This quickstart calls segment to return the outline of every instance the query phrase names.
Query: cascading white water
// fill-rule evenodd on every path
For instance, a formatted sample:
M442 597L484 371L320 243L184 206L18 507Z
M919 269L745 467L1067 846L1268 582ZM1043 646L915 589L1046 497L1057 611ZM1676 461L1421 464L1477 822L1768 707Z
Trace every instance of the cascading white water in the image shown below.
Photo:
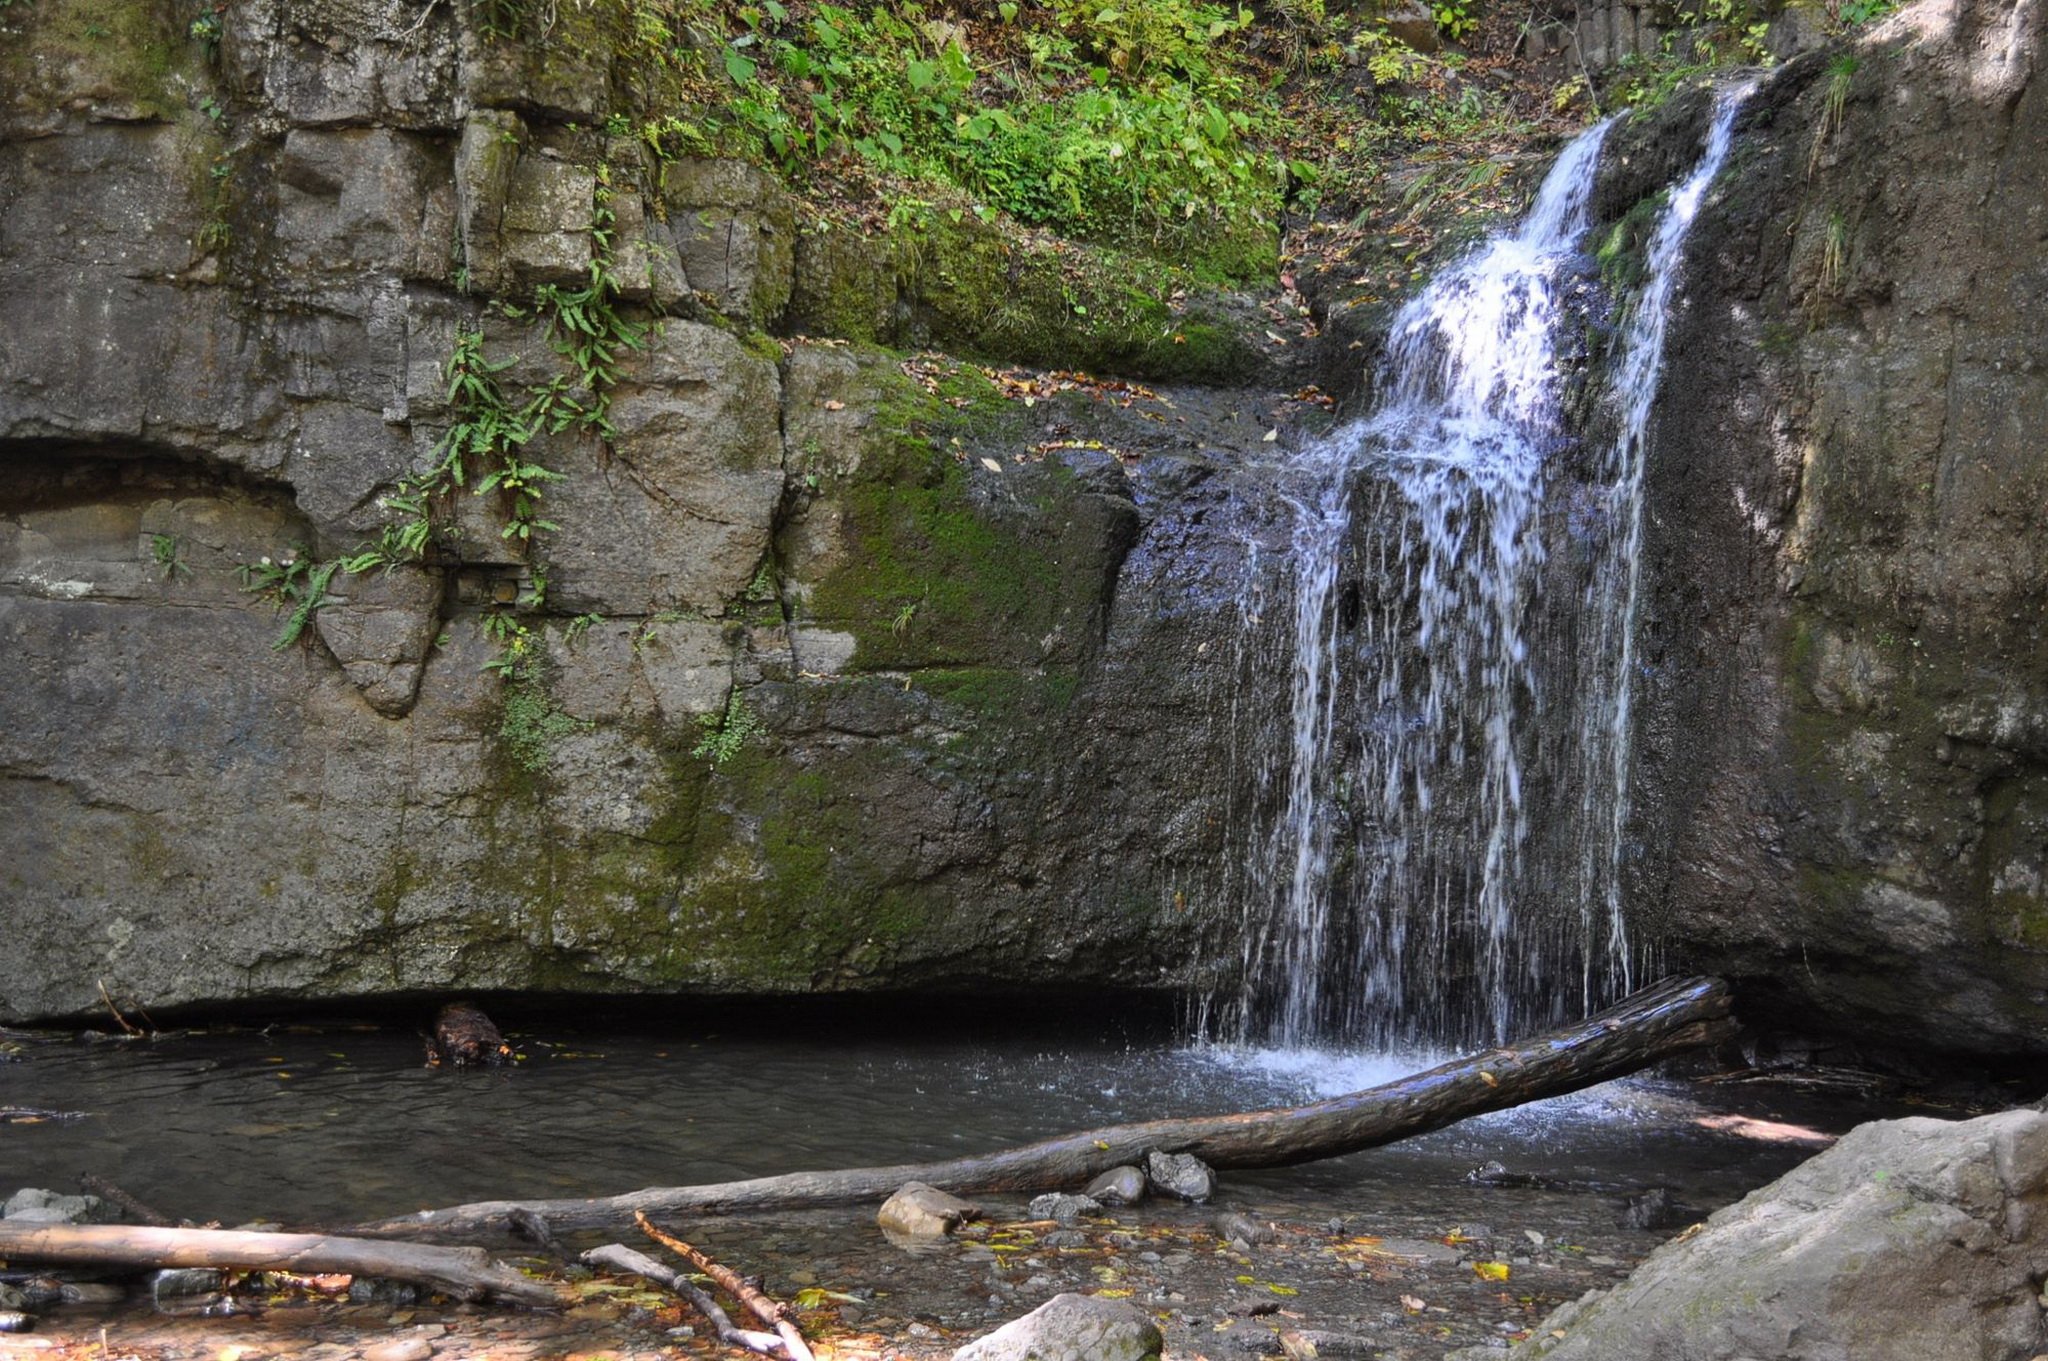
M1559 346L1606 124L1589 131L1560 154L1522 226L1452 266L1395 319L1377 411L1298 455L1283 481L1292 516L1293 623L1284 801L1272 821L1253 886L1266 913L1246 937L1244 1031L1286 1045L1339 1033L1380 1045L1498 1040L1516 1023L1560 1014L1568 975L1583 1007L1626 983L1630 970L1620 888L1627 787L1643 433L1661 364L1662 331L1686 230L1725 154L1736 101L1724 100L1703 160L1672 197L1649 253L1650 281L1625 332L1615 389L1624 397L1620 436L1569 493L1594 526L1583 612L1558 638L1530 636L1547 554L1544 523L1559 489L1550 464L1570 439L1560 412ZM1531 818L1571 824L1568 834L1538 839L1567 849L1530 854ZM1567 724L1568 741L1539 741L1539 726Z

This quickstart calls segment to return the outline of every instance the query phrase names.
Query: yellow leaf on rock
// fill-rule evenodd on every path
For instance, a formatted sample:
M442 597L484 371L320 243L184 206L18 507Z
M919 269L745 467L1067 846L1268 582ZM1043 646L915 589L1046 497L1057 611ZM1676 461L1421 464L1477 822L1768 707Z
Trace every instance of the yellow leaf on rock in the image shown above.
M1503 1281L1509 1278L1510 1270L1508 1263L1487 1261L1474 1263L1474 1270L1480 1278L1490 1281Z

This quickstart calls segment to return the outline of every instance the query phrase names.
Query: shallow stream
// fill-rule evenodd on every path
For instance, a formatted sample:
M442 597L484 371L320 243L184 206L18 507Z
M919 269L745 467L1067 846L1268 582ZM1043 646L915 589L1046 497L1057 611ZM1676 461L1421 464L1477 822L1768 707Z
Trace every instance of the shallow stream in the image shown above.
M1294 1103L1384 1082L1428 1061L1325 1053L1203 1049L1071 1031L1043 1039L978 1036L938 1022L925 1034L862 1035L843 1028L771 1038L697 1028L669 1033L507 1027L524 1060L504 1071L428 1070L418 1036L402 1030L337 1026L180 1033L149 1041L14 1036L0 1071L0 1107L74 1113L67 1117L0 1123L0 1184L70 1190L92 1172L175 1218L333 1225L465 1200L601 1194L815 1168L891 1163L977 1152L1056 1133L1129 1120ZM862 1299L842 1322L935 1355L1064 1289L1121 1288L1168 1320L1170 1351L1218 1356L1217 1331L1315 1325L1369 1336L1391 1356L1423 1356L1530 1325L1549 1305L1617 1277L1677 1226L1633 1227L1624 1220L1629 1198L1656 1187L1701 1213L1732 1201L1815 1151L1800 1131L1833 1132L1878 1113L1865 1105L1733 1084L1633 1080L1469 1122L1391 1147L1291 1169L1224 1173L1214 1206L1146 1204L1085 1228L1075 1241L1022 1252L966 1239L916 1256L883 1243L869 1208L699 1222L691 1234L787 1294L815 1285ZM1239 1208L1281 1227L1278 1242L1238 1255L1210 1227L1217 1208ZM1025 1218L1023 1198L983 1197L996 1221ZM1474 1273L1480 1260L1511 1265L1509 1289ZM1472 1177L1487 1162L1506 1170L1491 1183Z

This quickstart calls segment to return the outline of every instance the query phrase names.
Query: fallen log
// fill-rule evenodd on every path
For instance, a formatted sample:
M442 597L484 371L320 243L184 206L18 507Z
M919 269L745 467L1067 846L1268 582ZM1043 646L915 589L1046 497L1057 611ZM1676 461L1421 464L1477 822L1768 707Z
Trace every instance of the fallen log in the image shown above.
M1299 1107L1143 1122L1075 1133L995 1153L921 1164L791 1174L692 1187L657 1187L603 1198L478 1202L355 1225L349 1232L381 1237L466 1239L501 1235L512 1212L523 1209L542 1215L559 1230L593 1229L631 1222L635 1214L702 1214L880 1201L910 1180L958 1194L1047 1191L1080 1186L1109 1168L1140 1162L1149 1150L1193 1154L1217 1169L1275 1167L1340 1156L1417 1135L1484 1113L1567 1093L1642 1069L1666 1057L1727 1038L1734 1032L1727 984L1717 978L1696 978L1658 982L1587 1020L1505 1047L1488 1050L1379 1087Z
M490 1296L523 1304L551 1306L565 1302L555 1289L498 1263L479 1247L449 1247L321 1235L115 1225L39 1224L0 1219L0 1259L10 1263L83 1264L140 1268L208 1268L312 1274L343 1274L392 1279L423 1285L467 1301Z

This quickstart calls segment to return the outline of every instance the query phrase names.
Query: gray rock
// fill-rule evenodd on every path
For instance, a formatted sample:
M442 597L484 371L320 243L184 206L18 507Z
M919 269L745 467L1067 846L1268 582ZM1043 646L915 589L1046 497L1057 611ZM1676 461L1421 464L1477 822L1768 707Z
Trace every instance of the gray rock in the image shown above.
M410 565L340 580L329 589L334 601L313 616L320 638L373 710L386 717L402 717L414 704L428 654L441 628L440 607L445 578Z
M1418 52L1433 53L1441 49L1442 43L1435 17L1430 7L1416 0L1403 0L1388 6L1383 18L1389 36Z
M2002 31L1988 60L1975 37L1998 23L1980 4L1932 0L1913 36L1893 34L1883 75L1865 59L1838 92L1843 125L1823 137L1834 77L1826 60L1789 63L1810 72L1769 90L1775 133L1743 141L1743 172L1698 223L1686 288L1711 277L1669 333L1686 375L1660 405L1646 514L1669 528L1646 580L1644 628L1675 643L1643 690L1643 729L1666 733L1637 776L1636 807L1654 810L1641 835L1669 889L1660 918L1696 967L1772 974L1772 1002L1745 1011L1750 1023L1989 1054L2038 1053L2048 1030L2048 959L2035 942L2048 913L2048 786L2031 777L2048 737L2048 675L2018 630L2048 592L2048 563L2010 507L2044 476L2038 430L2048 410L2048 294L2007 284L2043 270L2048 244L2028 227L2048 175L2048 102L2043 102L2038 23ZM1660 137L1611 147L1639 166L1686 136L1676 125ZM1867 185L1869 215L1838 221L1839 193Z
M1701 1216L1689 1212L1674 1200L1668 1188L1655 1187L1639 1195L1629 1197L1624 1206L1622 1221L1627 1227L1642 1230L1660 1230L1673 1228L1696 1220Z
M1029 1204L1028 1213L1033 1219L1051 1219L1064 1226L1070 1227L1079 1223L1082 1218L1100 1216L1103 1212L1102 1204L1089 1196L1055 1193L1049 1193L1034 1198Z
M1566 1361L1673 1356L1709 1361L1767 1357L1854 1357L1861 1361L1979 1361L1983 1357L2030 1358L2048 1348L2048 1325L2038 1300L2038 1264L2048 1239L2038 1191L2048 1183L2048 1114L2019 1109L1959 1123L1921 1118L1865 1124L1796 1170L1711 1217L1701 1231L1661 1247L1616 1288L1591 1293L1551 1315L1511 1356Z
M0 1281L0 1311L25 1311L29 1306L29 1298L23 1291Z
M760 327L773 323L790 299L796 234L794 209L786 193L770 175L744 162L728 160L688 160L668 166L661 185L670 242L678 252L690 287L721 311Z
M1086 1195L1104 1205L1136 1205L1144 1199L1147 1188L1144 1172L1138 1168L1126 1166L1111 1169L1097 1176L1086 1189Z
M218 1301L223 1290L226 1275L219 1270L191 1268L158 1271L151 1277L150 1290L152 1302L160 1311L176 1313L200 1311Z
M1034 1311L955 1351L953 1361L1142 1361L1159 1356L1164 1346L1162 1333L1148 1316L1126 1302L1068 1293L1057 1295Z
M0 1218L25 1223L86 1223L109 1222L116 1217L114 1211L97 1197L89 1195L67 1195L39 1188L22 1188L11 1195L0 1209Z
M1197 1203L1208 1200L1214 1189L1213 1172L1194 1155L1165 1153L1155 1150L1147 1153L1145 1172L1151 1190L1183 1200Z
M1312 1329L1289 1329L1281 1332L1279 1340L1288 1361L1348 1361L1352 1358L1372 1358L1381 1355L1382 1350L1377 1340L1359 1335Z
M1218 1237L1225 1242L1241 1242L1247 1245L1269 1243L1277 1239L1277 1232L1270 1224L1262 1223L1240 1212L1227 1211L1217 1215L1212 1221L1212 1226Z
M878 1213L878 1222L886 1234L909 1240L931 1240L946 1237L962 1222L982 1217L982 1210L973 1204L923 1183L909 1181L885 1202Z

